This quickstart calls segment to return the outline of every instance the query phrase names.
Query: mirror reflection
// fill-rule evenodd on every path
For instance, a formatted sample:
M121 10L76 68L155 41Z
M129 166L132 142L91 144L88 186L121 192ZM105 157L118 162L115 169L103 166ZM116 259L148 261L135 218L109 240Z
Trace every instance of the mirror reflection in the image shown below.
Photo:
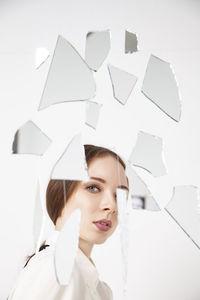
M57 41L53 57L48 74L46 82L41 99L39 107L39 110L43 109L53 104L68 101L74 101L87 100L93 98L95 95L95 83L92 72L88 66L73 46L65 39L59 35Z
M130 32L126 30L125 33L125 53L130 53L137 52L138 50L138 42L137 35L134 33Z
M136 76L109 64L108 67L109 72L112 84L113 91L113 95L115 99L119 101L121 104L125 105L137 81L137 77Z
M127 291L127 287L128 263L128 258L129 238L129 214L127 208L127 191L119 188L116 189L117 203L118 214L119 222L120 238L121 248L122 266L122 270L123 290L123 295L125 296Z
M128 178L129 182L129 199L128 201L130 202L129 207L133 209L144 209L152 211L160 211L160 208L158 204L154 198L151 194L147 186L144 182L138 175L130 164L127 161L126 166L126 174Z
M37 182L36 193L34 209L33 224L33 236L35 244L35 248L36 247L38 239L39 239L40 232L42 224L43 216L43 212L41 199L40 194L40 186L39 179Z
M102 104L96 103L97 102L87 101L86 103L86 107L85 124L93 128L94 129L96 129L98 122L100 111Z
M90 68L95 71L97 71L103 63L106 58L107 58L110 48L110 33L109 29L104 31L88 32L86 39L85 60Z
M56 163L51 173L51 179L64 180L82 180L84 181L89 180L89 177L87 169L87 165L85 157L84 147L83 147L81 134L76 134L78 135L74 136L61 156Z
M73 211L66 221L61 231L59 232L55 248L54 256L54 260L56 275L57 282L61 285L68 285L70 280L71 275L78 250L78 245L80 229L81 214L81 210L79 208Z
M200 250L200 217L198 209L199 201L199 192L197 187L189 185L187 186L175 186L173 189L173 193L171 201L166 205L165 209L168 213L173 219L187 235Z
M51 144L51 140L41 131L39 127L36 126L33 122L29 120L24 125L19 128L15 134L13 143L12 148L13 154L26 154L43 155L50 145Z
M133 149L128 161L133 165L144 169L149 172L155 177L161 176L166 174L167 172L163 159L163 147L162 138L140 131L138 133L136 144Z
M142 93L161 109L165 113L174 120L178 122L181 116L181 105L179 92L177 84L174 73L170 64L153 55L151 55L148 63L142 87Z

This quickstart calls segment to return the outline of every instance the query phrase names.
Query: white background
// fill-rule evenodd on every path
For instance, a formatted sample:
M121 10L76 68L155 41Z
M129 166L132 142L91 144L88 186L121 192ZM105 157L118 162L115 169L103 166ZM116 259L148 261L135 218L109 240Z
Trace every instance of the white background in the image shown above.
M1 169L0 234L1 243L0 270L1 285L0 290L0 300L4 300L17 277L25 255L30 254L32 243L32 224L34 200L38 173L41 171L41 158L29 155L12 155L12 142L16 130L31 118L53 141L55 145L66 145L70 138L79 130L84 119L84 103L65 103L52 106L42 111L37 111L51 58L38 70L34 70L34 56L36 47L46 47L52 55L58 34L63 35L84 57L85 37L88 31L110 29L112 41L111 50L107 59L102 67L95 76L97 87L96 100L104 104L99 122L97 135L93 134L94 130L85 126L85 142L89 141L116 148L124 158L128 157L134 145L139 130L162 137L164 144L164 155L168 170L168 174L159 178L154 178L142 169L137 168L139 174L144 180L162 209L159 213L140 211L134 211L131 220L131 235L129 257L128 299L141 300L200 300L200 251L169 216L164 209L172 195L173 186L190 184L199 186L200 182L199 102L200 98L199 80L200 64L200 2L192 0L175 0L163 1L149 0L111 1L43 0L20 1L0 0L0 126L1 148L0 165ZM169 118L140 92L143 78L148 60L151 53L171 63L174 69L182 97L182 110L181 121L177 123ZM122 288L119 239L117 232L103 245L94 247L92 255L102 279L106 281L112 288L115 300L122 300ZM137 84L125 107L115 101L112 95L112 90L106 63L110 63L139 77ZM140 52L133 54L124 54L124 37L125 29L138 33Z

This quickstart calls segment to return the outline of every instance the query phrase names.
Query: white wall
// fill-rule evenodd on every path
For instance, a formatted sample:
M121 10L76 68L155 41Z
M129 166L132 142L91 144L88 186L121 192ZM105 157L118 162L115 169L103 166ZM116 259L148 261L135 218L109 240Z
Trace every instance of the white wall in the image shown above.
M54 49L57 35L61 34L74 45L80 54L84 56L85 36L88 31L111 29L112 47L105 63L95 76L97 84L97 99L104 104L104 117L100 121L97 142L116 147L124 157L128 156L135 142L138 130L143 130L163 138L165 160L167 164L168 174L159 178L153 178L149 173L137 168L139 175L144 179L160 206L164 208L172 196L173 185L191 184L199 186L200 170L199 104L200 94L199 84L200 56L200 2L192 0L172 0L166 1L146 0L116 0L54 1L50 0L14 1L7 0L0 3L0 123L1 148L0 163L1 168L0 235L1 242L0 273L1 282L0 293L0 300L5 299L18 274L24 256L30 251L32 244L32 214L37 178L40 167L41 158L28 155L19 156L10 154L14 135L18 127L30 119L34 120L46 134L55 141L67 139L69 124L73 123L73 130L76 131L83 117L80 110L81 104L71 104L67 103L56 105L38 113L37 110L49 66L50 60L36 72L34 68L34 53L36 47L46 47L52 53ZM128 299L151 300L200 300L200 252L163 209L160 213L134 211L132 219L130 249ZM177 123L170 119L142 94L140 90L148 58L151 53L171 63L174 68L182 97L182 112L181 121ZM102 279L108 282L113 290L115 300L121 300L121 270L118 231L105 244L94 248L93 257ZM136 87L124 108L113 99L111 85L106 66L108 62L140 77ZM124 55L124 29L138 33L140 53ZM95 140L91 129L85 128L85 141ZM112 124L108 129L109 119L108 113L112 110ZM71 119L71 110L76 117Z

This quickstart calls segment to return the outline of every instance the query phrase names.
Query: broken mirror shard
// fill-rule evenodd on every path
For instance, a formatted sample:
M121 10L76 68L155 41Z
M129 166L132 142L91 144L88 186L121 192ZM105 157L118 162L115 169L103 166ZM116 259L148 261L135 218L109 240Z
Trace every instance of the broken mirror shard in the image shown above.
M43 198L42 187L41 178L42 177L38 178L36 191L35 204L34 210L33 225L33 234L35 245L35 254L37 255L39 252L40 247L43 240L45 229L45 228L47 221L47 214L45 213L45 209L43 205L44 205L46 197L46 193L45 191L45 195Z
M138 50L138 42L136 34L128 31L125 31L125 53L130 53L137 52Z
M110 33L109 29L104 31L88 32L86 38L86 39L85 60L90 68L95 71L97 71L103 63L106 58L108 55L110 48Z
M24 125L19 128L15 134L13 143L12 148L13 154L26 154L43 155L51 143L51 140L41 131L39 127L36 126L33 122L29 120Z
M196 186L189 185L187 186L175 186L173 189L173 193L171 201L166 205L165 209L173 219L200 250L200 217L198 212L199 198L199 192Z
M79 54L71 44L61 36L59 34L53 57L48 74L46 82L40 103L39 110L43 109L53 104L68 101L78 101L92 99L95 95L95 83L92 72L88 66Z
M35 244L35 248L36 247L38 239L39 239L41 229L43 220L43 212L40 193L40 188L39 179L37 182L36 193L34 209L33 226L33 235Z
M174 73L170 64L153 55L151 55L148 63L142 87L142 93L161 109L165 113L174 120L178 122L181 116L181 105L179 92L177 84Z
M81 134L76 134L70 142L64 152L58 160L53 168L51 175L51 179L62 180L76 180L85 181L89 180L88 170L85 155L84 146L82 145Z
M50 55L48 50L44 48L36 48L35 59L35 69L39 69L40 66L45 62L46 62L46 61Z
M113 95L115 99L119 101L121 104L125 105L137 81L137 77L125 71L115 67L109 64L108 67L109 72L112 84L113 91Z
M80 231L81 211L79 208L74 211L73 211L69 217L66 221L60 233L56 242L55 250L54 255L54 262L57 281L60 285L68 285L71 275L78 249L79 235Z
M117 188L116 190L117 202L117 206L119 222L120 236L121 247L122 261L122 269L123 289L123 294L125 297L127 290L127 281L128 261L128 257L129 237L129 214L127 208L127 191L122 189Z
M143 209L153 211L160 211L160 208L158 204L154 198L151 194L148 188L144 182L138 175L127 161L126 166L126 174L128 178L129 184L129 191L128 202L130 202L130 206L128 206L132 209Z
M94 129L96 129L99 117L100 111L101 106L102 108L102 104L96 103L97 102L87 101L86 104L86 117L85 124L93 128Z
M161 176L166 174L167 173L165 165L163 161L163 145L162 138L140 131L138 133L136 144L133 149L129 159L128 160L131 164L132 165L143 168L144 169L149 172L155 177Z

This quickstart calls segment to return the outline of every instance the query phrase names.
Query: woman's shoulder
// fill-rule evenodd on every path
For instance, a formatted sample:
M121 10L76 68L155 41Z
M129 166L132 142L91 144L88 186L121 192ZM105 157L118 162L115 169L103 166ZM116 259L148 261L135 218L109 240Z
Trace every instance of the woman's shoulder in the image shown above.
M30 298L28 299L32 299L31 293L36 293L36 291L40 291L46 293L49 286L53 286L56 288L58 285L56 280L56 276L54 268L53 253L52 249L49 247L39 252L35 255L31 257L26 266L24 266L19 274L14 286L10 293L9 299L25 299L25 296Z
M23 269L27 269L26 270L30 268L30 266L37 265L37 263L42 263L43 261L50 260L51 262L53 255L53 248L47 245L45 247L41 249L41 247L39 252L35 253L32 255L27 259Z

